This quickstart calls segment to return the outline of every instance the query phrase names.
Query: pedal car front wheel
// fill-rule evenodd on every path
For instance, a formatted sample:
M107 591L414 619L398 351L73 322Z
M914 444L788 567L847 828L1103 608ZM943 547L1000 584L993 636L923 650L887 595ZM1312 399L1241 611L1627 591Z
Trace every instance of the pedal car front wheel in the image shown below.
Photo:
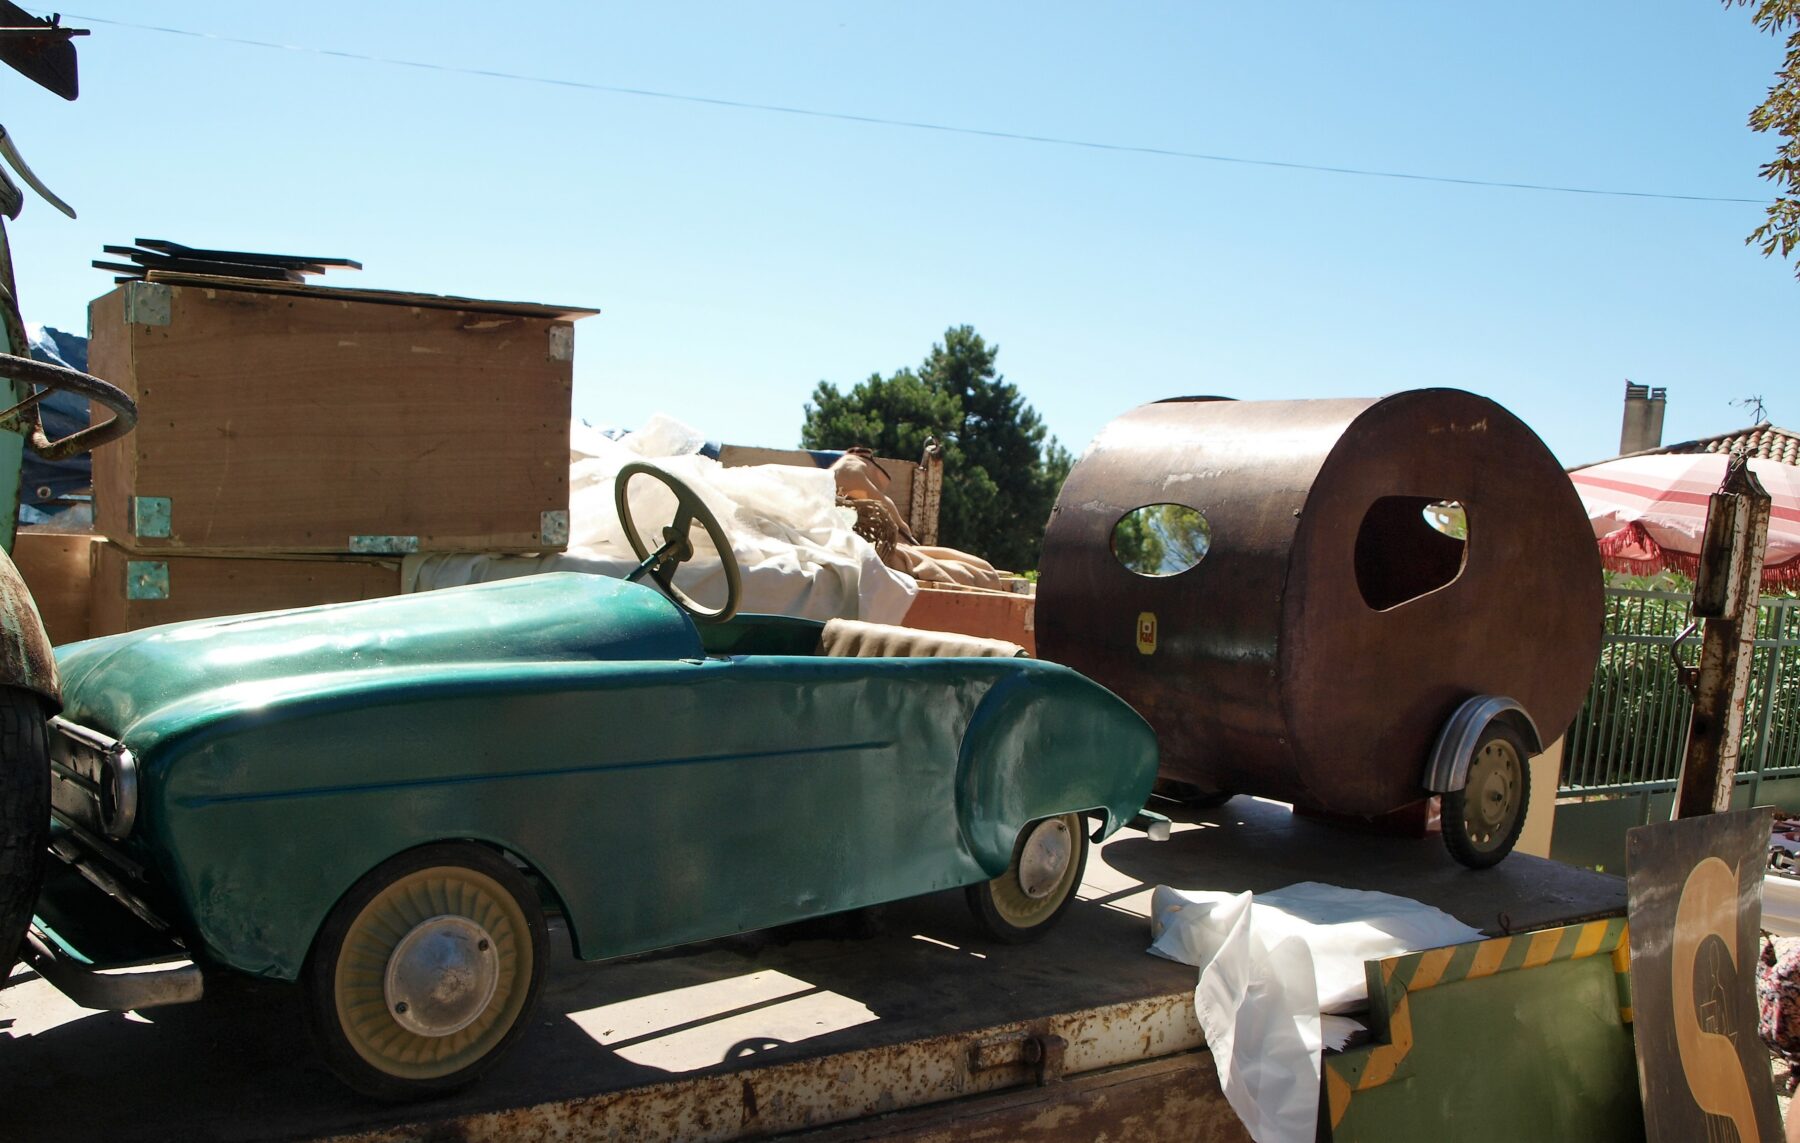
M1032 822L1019 833L1007 871L995 879L967 887L965 896L978 922L990 936L1007 943L1025 943L1039 938L1058 920L1074 898L1074 890L1082 881L1087 855L1088 841L1080 815L1072 813Z
M438 1095L466 1086L494 1063L519 1034L537 998L544 971L546 926L536 895L519 871L493 851L471 843L430 845L397 856L365 876L334 908L314 943L303 974L307 1023L328 1065L347 1085L374 1097L399 1101Z

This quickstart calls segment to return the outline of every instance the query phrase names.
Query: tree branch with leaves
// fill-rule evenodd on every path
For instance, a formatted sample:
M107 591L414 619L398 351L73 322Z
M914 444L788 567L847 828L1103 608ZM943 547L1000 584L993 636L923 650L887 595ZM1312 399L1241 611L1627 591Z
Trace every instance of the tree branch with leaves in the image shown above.
M1765 256L1791 257L1800 243L1800 0L1724 0L1726 7L1749 6L1755 26L1774 36L1786 35L1786 58L1764 102L1750 112L1747 123L1754 131L1773 133L1781 140L1774 159L1760 167L1760 175L1778 186L1777 199L1766 208L1766 220L1746 238L1746 244L1759 246ZM1794 271L1800 278L1800 261Z
M995 363L999 350L968 325L951 327L917 368L903 368L887 377L875 373L846 392L829 382L819 381L804 409L801 443L804 448L837 449L863 444L882 456L917 457L926 438L936 436L944 448L945 478L942 492L939 543L983 556L1003 568L1021 571L1035 567L1050 508L1073 462L1017 388L998 373Z

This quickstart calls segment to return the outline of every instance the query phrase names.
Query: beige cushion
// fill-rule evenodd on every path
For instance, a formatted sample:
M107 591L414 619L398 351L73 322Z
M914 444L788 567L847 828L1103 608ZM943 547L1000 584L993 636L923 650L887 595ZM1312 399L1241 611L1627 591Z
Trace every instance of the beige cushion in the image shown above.
M820 643L820 654L835 657L1024 657L1028 654L1020 645L1008 641L842 619L831 619L825 624Z

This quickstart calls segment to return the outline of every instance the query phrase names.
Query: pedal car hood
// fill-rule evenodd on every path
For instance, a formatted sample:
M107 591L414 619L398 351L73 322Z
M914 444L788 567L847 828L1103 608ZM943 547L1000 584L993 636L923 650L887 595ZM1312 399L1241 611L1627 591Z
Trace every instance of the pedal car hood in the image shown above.
M609 660L667 661L705 655L689 618L656 590L618 580L571 573L554 573L382 599L181 623L68 645L57 652L65 699L65 717L144 747L170 727L146 726L157 713L182 707L190 720L196 703L215 708L273 701L300 693L344 687L348 676L366 676L371 683L399 672L453 671L477 664L517 664Z

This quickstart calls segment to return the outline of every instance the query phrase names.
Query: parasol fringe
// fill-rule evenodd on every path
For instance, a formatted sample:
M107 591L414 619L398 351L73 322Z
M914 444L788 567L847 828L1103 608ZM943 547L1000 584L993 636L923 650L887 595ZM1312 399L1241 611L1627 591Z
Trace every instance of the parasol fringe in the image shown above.
M1650 576L1664 570L1676 571L1691 579L1697 577L1699 562L1697 555L1668 550L1657 544L1640 523L1632 522L1599 539L1597 543L1603 567L1614 572L1637 576ZM1761 579L1763 587L1800 590L1800 556L1779 564L1763 567Z

